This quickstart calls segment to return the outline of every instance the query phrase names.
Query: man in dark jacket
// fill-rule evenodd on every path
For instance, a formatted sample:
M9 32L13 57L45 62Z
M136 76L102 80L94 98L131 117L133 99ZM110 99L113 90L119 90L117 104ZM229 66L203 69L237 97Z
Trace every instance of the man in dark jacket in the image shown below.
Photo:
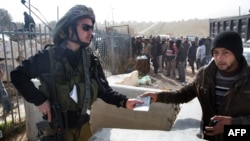
M26 12L24 12L24 28L25 30L33 32L33 28L35 27L35 22L32 16L31 16Z
M194 64L196 59L196 53L197 47L194 41L191 42L192 45L189 47L188 52L188 61L190 66L192 70L192 73L195 74Z
M143 102L139 100L126 98L126 96L115 91L110 87L108 82L105 77L103 70L99 61L88 48L92 38L95 20L95 16L92 8L87 7L84 5L75 5L58 21L52 33L54 45L52 45L26 60L23 61L21 65L11 72L11 81L15 87L25 99L27 101L37 106L40 112L47 116L48 122L51 122L56 117L51 114L51 104L53 104L50 97L55 97L53 93L49 93L49 85L44 78L50 74L54 77L55 85L55 90L57 93L58 104L63 111L59 114L62 116L65 128L64 139L66 141L87 141L91 135L90 125L88 121L89 117L87 110L91 108L91 104L98 98L100 98L107 103L126 108L133 109L136 104L142 104ZM31 80L33 78L39 78L41 85L37 89ZM58 131L51 127L54 132L49 132L52 136Z
M178 39L177 41L176 39L176 45L178 52L177 50L177 54L175 60L177 62L178 66L178 70L179 78L178 78L183 86L186 84L186 76L185 72L186 56L186 52L182 45L182 40Z
M202 117L202 128L204 135L204 139L216 141L223 141L224 125L237 125L250 124L250 102L250 68L242 54L243 54L243 47L241 38L239 34L235 32L229 31L220 33L214 40L211 52L213 59L208 65L202 67L199 71L194 79L194 81L185 86L175 92L161 92L157 93L153 92L147 92L141 95L142 97L147 96L151 96L152 102L173 103L184 103L188 102L197 97L200 103L203 112ZM219 122L215 125L211 127L209 124L211 120L213 121L215 120Z

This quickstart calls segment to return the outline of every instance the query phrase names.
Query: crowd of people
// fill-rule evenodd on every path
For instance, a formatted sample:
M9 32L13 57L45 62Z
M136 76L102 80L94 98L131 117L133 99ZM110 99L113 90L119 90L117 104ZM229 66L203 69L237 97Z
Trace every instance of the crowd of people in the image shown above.
M179 80L182 85L186 85L186 70L187 66L190 66L193 74L195 74L195 69L194 65L196 64L196 70L208 63L211 59L211 47L212 39L208 37L206 38L197 38L191 42L187 37L183 37L175 39L156 36L152 36L148 37L144 36L140 36L138 37L133 37L132 41L133 55L134 56L146 55L152 63L153 69L153 75L157 75L159 73L165 73L165 75L173 78Z

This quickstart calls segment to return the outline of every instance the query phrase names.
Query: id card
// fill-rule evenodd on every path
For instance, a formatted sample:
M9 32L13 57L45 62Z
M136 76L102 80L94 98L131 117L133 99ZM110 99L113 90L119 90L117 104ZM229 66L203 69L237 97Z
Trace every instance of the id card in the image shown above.
M139 100L141 100L145 102L142 104L136 104L135 108L132 110L137 111L149 111L150 103L150 101L151 97L149 96L141 98L139 95L137 98Z

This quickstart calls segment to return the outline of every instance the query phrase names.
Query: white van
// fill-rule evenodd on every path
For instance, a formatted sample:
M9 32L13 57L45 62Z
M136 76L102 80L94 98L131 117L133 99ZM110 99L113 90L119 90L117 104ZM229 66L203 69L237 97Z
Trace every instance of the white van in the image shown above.
M161 36L160 37L161 42L163 38L169 39L168 38L170 39L171 38L170 35L164 34L161 34L157 36Z

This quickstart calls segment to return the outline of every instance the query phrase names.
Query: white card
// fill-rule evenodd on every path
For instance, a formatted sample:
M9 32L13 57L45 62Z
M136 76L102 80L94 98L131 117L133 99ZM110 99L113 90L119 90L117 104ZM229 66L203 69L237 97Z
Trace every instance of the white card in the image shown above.
M75 103L78 103L77 92L76 85L74 85L72 91L70 92L70 96Z
M137 98L139 100L141 100L145 102L142 104L136 104L135 108L132 110L137 111L149 111L150 103L150 101L151 97L149 96L141 98L139 95Z

